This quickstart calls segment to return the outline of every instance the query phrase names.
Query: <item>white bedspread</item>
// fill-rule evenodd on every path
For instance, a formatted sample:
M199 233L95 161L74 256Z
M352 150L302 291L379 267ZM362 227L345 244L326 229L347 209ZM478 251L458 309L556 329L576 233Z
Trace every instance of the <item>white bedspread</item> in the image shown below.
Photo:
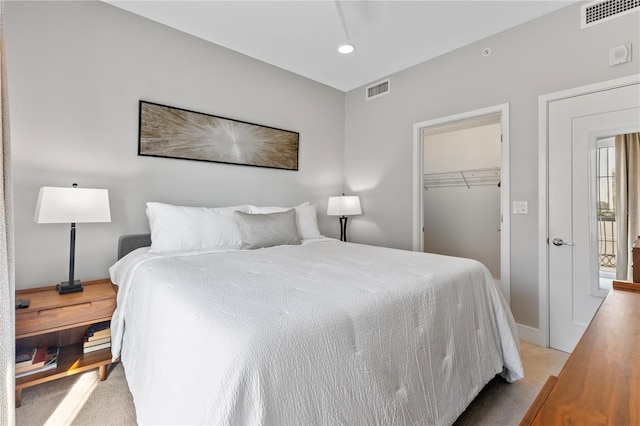
M487 269L477 261L326 240L307 244L246 251L237 250L200 254L153 255L140 248L122 259L110 269L112 280L119 285L118 306L112 321L113 356L122 358L140 424L159 424L381 425L402 424L430 425L451 424L495 374L503 372L508 382L523 378L516 328L510 311Z

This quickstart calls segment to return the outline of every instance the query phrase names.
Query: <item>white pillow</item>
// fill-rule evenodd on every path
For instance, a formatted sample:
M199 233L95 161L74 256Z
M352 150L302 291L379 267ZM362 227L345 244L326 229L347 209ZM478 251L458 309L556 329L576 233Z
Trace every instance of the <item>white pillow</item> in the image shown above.
M254 214L268 214L280 212L283 212L291 209L293 207L280 207L276 206L268 207L259 207L251 205L248 206L249 210L249 213Z
M317 207L308 203L304 203L299 206L295 207L298 232L301 239L307 239L320 238L321 236L318 226L317 217Z
M317 220L317 209L316 205L312 205L308 202L307 202L295 207L296 213L296 223L299 236L302 239L308 239L319 238L322 236L319 231ZM263 207L249 206L249 212L255 214L266 214L285 211L291 209L291 207Z
M238 228L233 215L234 211L248 212L248 206L238 206L214 208L178 206L155 202L148 202L146 211L149 221L152 242L150 252L201 250L223 247L239 247L241 242Z

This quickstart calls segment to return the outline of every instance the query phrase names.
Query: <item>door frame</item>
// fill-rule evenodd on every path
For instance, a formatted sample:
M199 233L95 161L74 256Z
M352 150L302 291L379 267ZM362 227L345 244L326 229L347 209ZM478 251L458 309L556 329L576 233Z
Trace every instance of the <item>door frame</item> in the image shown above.
M510 305L510 217L509 213L510 199L509 144L509 102L480 109L414 123L413 128L413 157L414 161L413 172L413 251L424 252L424 215L423 192L424 168L424 146L422 134L423 129L456 123L489 116L500 115L501 131L502 135L501 156L500 212L501 216L500 255L500 268L502 292Z
M539 96L538 101L538 113L539 119L538 134L538 190L539 194L538 225L538 279L539 284L538 295L539 315L538 330L530 329L526 339L540 346L549 347L550 342L549 317L549 248L548 217L549 213L548 206L548 119L549 103L560 100L592 93L609 90L640 83L640 73L629 76L556 92Z

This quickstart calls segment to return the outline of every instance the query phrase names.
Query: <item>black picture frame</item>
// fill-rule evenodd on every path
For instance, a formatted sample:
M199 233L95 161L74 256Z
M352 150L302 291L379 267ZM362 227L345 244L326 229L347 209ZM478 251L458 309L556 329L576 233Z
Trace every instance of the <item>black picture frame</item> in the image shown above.
M298 171L299 133L189 110L140 100L139 105L139 122L138 155L231 164Z

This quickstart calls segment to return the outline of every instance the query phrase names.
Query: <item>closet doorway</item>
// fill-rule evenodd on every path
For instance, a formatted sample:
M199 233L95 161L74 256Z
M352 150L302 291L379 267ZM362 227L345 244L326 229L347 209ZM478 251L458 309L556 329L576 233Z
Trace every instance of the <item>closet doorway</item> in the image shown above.
M420 185L414 196L414 224L418 229L414 236L414 250L475 259L486 265L508 301L510 297L509 268L508 186L508 104L414 124L414 146L416 183Z

